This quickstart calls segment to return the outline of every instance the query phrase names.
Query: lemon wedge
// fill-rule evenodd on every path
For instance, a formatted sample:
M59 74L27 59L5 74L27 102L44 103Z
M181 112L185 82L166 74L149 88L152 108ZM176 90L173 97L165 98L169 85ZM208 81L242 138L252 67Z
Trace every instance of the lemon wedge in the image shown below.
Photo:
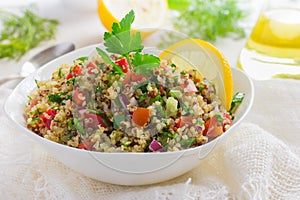
M174 44L167 48L159 55L160 59L170 60L177 66L186 69L195 67L198 70L202 77L206 77L206 78L214 83L216 87L217 93L226 109L229 110L230 108L233 95L233 88L231 68L230 67L227 60L219 50L211 44L202 40L198 39L185 39Z
M132 25L132 29L134 32L139 31L143 39L158 29L163 26L167 17L168 7L167 0L98 0L98 14L101 21L105 28L109 31L111 31L112 24L115 22L119 22L130 10L134 10L135 14L135 19Z

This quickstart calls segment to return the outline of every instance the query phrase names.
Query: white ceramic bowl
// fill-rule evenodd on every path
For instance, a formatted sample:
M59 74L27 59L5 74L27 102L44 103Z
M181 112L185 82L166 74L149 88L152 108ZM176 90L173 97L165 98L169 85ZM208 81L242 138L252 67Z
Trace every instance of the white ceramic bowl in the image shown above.
M222 141L225 136L230 135L230 132L240 123L250 110L254 97L253 84L247 75L237 69L232 69L233 77L234 91L244 92L246 94L243 102L238 109L236 115L234 122L230 129L219 137L208 143L198 147L180 151L173 152L151 153L111 153L93 152L74 148L59 144L43 138L32 132L26 128L26 124L23 115L23 111L28 100L27 96L36 87L34 79L41 80L50 78L53 71L63 63L72 63L74 59L84 56L88 56L95 48L95 44L72 52L65 55L46 64L36 72L28 77L19 84L8 98L5 104L5 110L10 119L20 128L20 134L26 134L34 139L39 143L50 153L63 163L78 172L95 179L105 182L124 185L139 185L150 184L165 181L178 176L196 167L205 157L209 155L216 145Z

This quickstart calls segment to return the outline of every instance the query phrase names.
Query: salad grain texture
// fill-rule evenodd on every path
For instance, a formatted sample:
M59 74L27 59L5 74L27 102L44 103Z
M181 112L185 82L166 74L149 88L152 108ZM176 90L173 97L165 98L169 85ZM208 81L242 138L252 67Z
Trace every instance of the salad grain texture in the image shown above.
M92 151L107 152L158 152L175 151L200 146L221 135L232 125L233 113L224 108L218 96L213 83L205 78L199 78L198 72L194 69L184 69L184 66L177 66L167 60L161 60L156 56L143 53L143 47L140 34L130 32L131 25L134 19L134 12L130 11L119 23L113 23L112 32L104 33L104 45L106 49L97 47L93 55L82 57L74 60L73 64L63 64L56 69L49 80L36 80L37 88L28 96L29 100L24 112L28 128L42 137L68 146ZM239 94L239 103L242 99Z

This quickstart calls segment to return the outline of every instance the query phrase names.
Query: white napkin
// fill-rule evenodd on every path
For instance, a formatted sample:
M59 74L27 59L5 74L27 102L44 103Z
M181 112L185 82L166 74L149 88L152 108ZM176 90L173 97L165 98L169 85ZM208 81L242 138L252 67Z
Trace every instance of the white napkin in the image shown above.
M1 123L0 128L0 186L1 198L6 199L277 199L299 199L300 195L300 105L300 82L287 80L255 81L255 99L253 108L246 120L233 131L197 168L175 179L154 185L129 187L108 184L88 178L68 168L46 152L41 146L20 132L7 118L1 109L0 116ZM11 92L8 90L0 90L1 108L5 98Z

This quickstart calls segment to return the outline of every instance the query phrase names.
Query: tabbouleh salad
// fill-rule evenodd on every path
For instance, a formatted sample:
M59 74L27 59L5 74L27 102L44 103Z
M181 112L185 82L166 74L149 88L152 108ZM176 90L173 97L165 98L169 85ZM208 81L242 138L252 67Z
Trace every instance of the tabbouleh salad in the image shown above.
M72 65L63 64L54 72L49 80L36 81L37 89L30 94L28 104L25 109L25 116L28 128L37 134L52 141L72 147L94 151L105 152L154 152L175 151L202 145L219 136L231 126L233 117L232 111L226 111L219 98L213 83L206 79L200 77L195 69L185 70L166 60L161 60L155 56L141 53L143 48L139 33L133 34L125 30L130 30L130 26L134 18L134 14L132 10L119 24L116 23L114 32L104 34L106 52L96 47L96 52L90 57L82 57L75 60ZM114 50L110 43L115 42L116 38L121 39L117 42L132 44L140 48L131 48L127 45L128 49L124 52L121 48ZM118 31L122 34L128 34L129 37L115 37ZM242 100L241 95L238 100ZM117 24L120 28L116 29Z

